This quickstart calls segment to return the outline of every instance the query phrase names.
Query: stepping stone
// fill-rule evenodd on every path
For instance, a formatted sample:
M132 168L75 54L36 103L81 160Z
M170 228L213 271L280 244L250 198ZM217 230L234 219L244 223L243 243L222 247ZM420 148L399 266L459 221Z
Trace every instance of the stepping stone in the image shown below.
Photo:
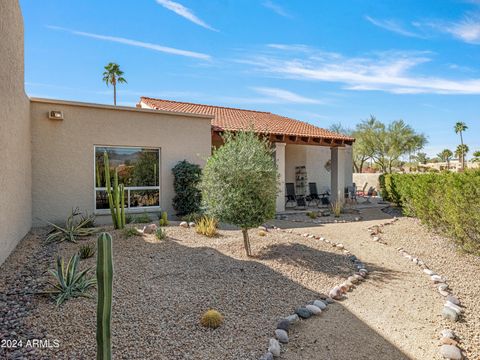
M280 343L284 343L285 344L289 342L288 334L285 330L281 329L276 329L275 332L276 337Z
M459 314L453 309L447 306L444 306L442 313L442 316L446 319L451 320L449 321L455 322L458 320L458 316Z
M462 355L460 350L458 347L451 345L442 345L440 348L440 353L444 358L452 360L460 360L462 359Z

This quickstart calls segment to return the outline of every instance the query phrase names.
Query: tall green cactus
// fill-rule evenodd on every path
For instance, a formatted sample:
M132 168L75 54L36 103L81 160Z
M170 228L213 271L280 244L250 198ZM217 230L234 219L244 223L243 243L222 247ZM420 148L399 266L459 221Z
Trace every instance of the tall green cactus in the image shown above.
M112 296L113 263L112 254L112 236L108 233L102 233L97 240L97 263L96 270L98 299L97 302L97 328L96 332L97 350L97 360L111 360L111 318Z
M107 152L105 150L104 155L104 160L106 188L110 210L114 227L116 229L123 229L125 226L124 189L124 185L118 183L118 170L119 169L115 168L114 179L114 183L112 188L110 173L109 160Z

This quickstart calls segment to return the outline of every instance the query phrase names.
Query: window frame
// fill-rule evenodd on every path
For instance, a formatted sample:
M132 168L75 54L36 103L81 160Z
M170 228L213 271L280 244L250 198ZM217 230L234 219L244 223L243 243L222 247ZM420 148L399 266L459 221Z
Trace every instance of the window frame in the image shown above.
M142 146L120 145L94 145L93 158L93 205L94 213L99 215L110 214L110 209L97 209L97 191L106 191L106 187L96 187L96 152L97 148L122 148L141 149L158 150L158 186L145 186L141 187L135 186L129 187L125 186L125 190L127 193L127 198L128 200L125 209L125 213L141 213L147 211L159 211L161 208L161 147ZM130 207L130 191L134 191L136 190L158 190L159 194L159 206Z

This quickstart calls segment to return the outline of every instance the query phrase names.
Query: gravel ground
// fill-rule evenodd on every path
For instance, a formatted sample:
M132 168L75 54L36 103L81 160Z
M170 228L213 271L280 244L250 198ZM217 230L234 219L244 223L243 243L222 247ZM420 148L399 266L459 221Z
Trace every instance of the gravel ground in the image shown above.
M272 230L264 237L260 237L257 230L251 230L252 251L258 256L252 260L245 256L240 231L221 231L219 237L211 239L196 234L194 230L171 226L167 229L168 239L160 242L152 236L147 238L135 237L125 238L121 232L113 232L115 273L112 323L113 341L113 358L121 359L258 359L265 349L279 319L293 312L296 307L317 298L352 272L351 264L342 252L322 242ZM32 298L34 305L25 319L26 326L49 339L60 341L60 347L36 351L35 358L76 359L93 359L95 355L95 300L83 298L70 300L57 309L50 299L37 296ZM14 268L26 250L31 251L41 249L39 237L34 234L26 238L2 268L2 274ZM225 324L217 330L203 329L199 324L200 315L210 308L216 308L225 315ZM76 252L80 244L63 243L58 246L58 253L68 257ZM82 267L93 266L95 259L82 260ZM39 283L44 283L47 277L41 276L44 267L37 271ZM93 238L81 242L94 242Z
M330 224L314 227L307 223L301 231L317 234L333 241L342 242L352 253L361 258L373 272L369 280L353 291L335 312L344 318L333 317L334 311L323 317L302 323L301 336L289 345L285 359L341 359L439 359L439 342L441 329L452 328L461 338L460 347L466 350L467 358L473 360L480 359L479 328L480 324L478 295L480 291L480 270L478 258L457 253L449 241L431 234L413 218L402 218L393 225L384 227L384 232L381 236L384 244L372 241L367 228L384 222L392 217L376 208L362 210L363 221L347 224ZM425 261L434 271L447 277L454 294L458 296L466 308L464 318L456 323L447 322L441 315L444 299L421 269L401 256L397 250L401 245L409 253ZM276 221L277 225L283 227L300 227L295 223Z

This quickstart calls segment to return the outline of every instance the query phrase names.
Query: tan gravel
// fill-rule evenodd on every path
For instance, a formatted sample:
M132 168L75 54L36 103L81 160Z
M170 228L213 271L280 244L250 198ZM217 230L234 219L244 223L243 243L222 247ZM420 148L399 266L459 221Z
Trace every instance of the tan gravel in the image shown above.
M296 307L315 299L353 271L351 264L341 252L322 242L272 230L264 237L260 237L257 230L251 230L252 249L257 258L249 259L245 256L240 231L221 231L219 237L210 239L197 234L194 230L171 226L167 228L168 240L158 241L153 236L124 238L120 232L114 232L114 264L115 268L112 324L113 336L113 358L119 359L257 359L265 351L279 319L293 312ZM37 298L38 304L28 321L33 328L45 329L49 338L61 340L59 350L43 350L38 354L61 359L92 359L95 355L95 299L72 299L57 309L49 299ZM215 308L225 315L225 324L217 330L203 329L199 324L200 315L210 308ZM79 245L64 243L58 247L61 255L68 256L75 252ZM94 258L83 262L82 266L94 265Z

